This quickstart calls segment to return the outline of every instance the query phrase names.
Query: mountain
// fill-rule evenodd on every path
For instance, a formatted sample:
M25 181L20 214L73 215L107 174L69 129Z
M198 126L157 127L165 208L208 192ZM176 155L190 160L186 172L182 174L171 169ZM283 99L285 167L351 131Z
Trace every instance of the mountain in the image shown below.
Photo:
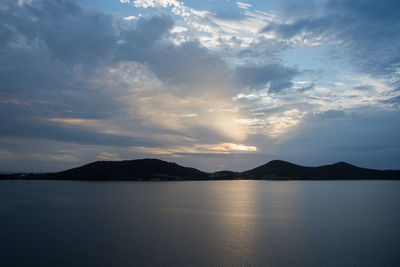
M98 161L79 167L56 173L38 174L16 174L0 175L0 179L27 179L82 180L221 180L242 179L265 180L350 180L358 179L361 180L379 180L396 179L400 180L400 170L378 170L362 168L343 162L339 162L334 164L316 167L306 167L279 160L274 160L256 168L242 172L223 171L212 173L203 172L194 168L183 167L175 163L154 159L140 159L138 160L112 161Z
M376 179L400 179L400 170L379 170L362 168L343 162L339 162L334 164L316 167L308 167L302 166L279 160L273 160L264 165L258 167L241 173L245 177L252 179L285 179L308 180L322 179L327 180L345 180L352 179L350 180L359 179L367 180Z
M111 161L98 161L76 168L71 169L53 174L58 179L74 179L97 180L110 180L114 179L123 180L136 180L140 179L147 180L172 180L203 179L207 179L209 174L195 169L181 166L175 163L167 162L157 159L141 159L137 160Z

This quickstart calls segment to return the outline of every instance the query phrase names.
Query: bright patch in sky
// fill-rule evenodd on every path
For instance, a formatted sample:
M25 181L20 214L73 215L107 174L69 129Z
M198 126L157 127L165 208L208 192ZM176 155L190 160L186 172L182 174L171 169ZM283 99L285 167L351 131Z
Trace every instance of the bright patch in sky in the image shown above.
M253 5L246 3L240 2L236 2L237 6L240 8L244 9L248 9Z
M312 165L343 161L367 167L384 168L399 168L400 142L396 133L400 132L400 35L399 4L395 1L275 1L193 1L159 0L60 1L42 0L6 0L0 9L0 75L2 82L0 86L0 171L27 170L49 171L72 167L97 159L110 160L157 157L208 170L216 170L222 165L229 169L243 170L276 158Z

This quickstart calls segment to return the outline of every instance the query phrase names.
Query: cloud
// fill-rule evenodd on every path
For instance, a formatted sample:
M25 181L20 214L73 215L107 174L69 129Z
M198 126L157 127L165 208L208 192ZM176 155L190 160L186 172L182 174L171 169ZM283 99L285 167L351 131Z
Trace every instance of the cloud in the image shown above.
M213 151L225 152L240 151L249 152L253 152L257 151L257 147L253 146L249 146L241 144L229 143L223 143L219 144L208 144L196 145L195 148L203 149Z
M236 68L235 73L235 78L237 79L238 83L245 87L254 88L258 89L259 88L268 88L268 91L274 93L278 92L293 85L292 80L298 73L297 69L282 66L278 64L256 65L250 64L252 65L241 65Z
M2 123L0 126L0 132L2 136L7 136L31 138L37 138L65 142L69 142L81 144L107 146L158 146L161 144L145 138L137 138L130 136L101 132L100 132L90 128L71 127L55 124L40 120L36 120L33 118L20 119L10 116L6 118L2 117Z
M186 155L194 155L199 156L203 155L204 157L211 156L225 156L228 154L234 153L235 155L239 155L240 153L249 155L258 151L257 146L252 146L234 143L218 143L216 144L196 144L192 146L183 146L161 147L157 147L153 148L145 147L139 148L142 152L159 155L179 157Z
M382 132L397 129L394 122L399 106L399 75L397 2L299 1L285 1L283 9L261 10L242 2L224 2L230 9L222 15L217 6L211 10L200 9L208 5L202 3L195 9L179 1L121 1L137 12L128 17L107 13L91 6L89 2L40 0L24 1L4 0L0 9L0 116L2 123L0 129L1 157L27 163L24 157L44 166L46 161L61 167L58 162L65 161L69 167L74 162L88 162L97 157L110 158L127 158L159 155L168 159L176 157L192 166L191 156L212 166L229 165L224 159L230 158L234 167L244 164L233 160L245 154L261 161L280 156L292 157L289 143L304 140L305 149L316 140L321 148L333 137L335 148L340 146L339 136L333 136L319 128L330 122L342 132L353 124L372 134L374 128L365 126L362 121L368 119L373 126L386 114L389 118L382 127ZM349 139L357 143L358 131L349 132ZM367 110L374 110L381 118L372 118L372 113L362 116ZM307 150L319 157L322 149ZM215 162L207 161L206 155L212 155ZM39 153L40 144L46 147L45 152ZM361 141L357 147L367 147ZM298 155L291 158L303 159ZM28 145L34 139L36 144Z
M111 153L105 152L101 152L97 157L97 159L101 160L110 161L118 161L123 159L120 158L116 155Z
M8 12L4 17L6 24L15 22L14 31L4 29L4 34L8 38L1 44L7 44L9 40L17 38L23 43L18 47L7 45L4 49L3 63L8 65L12 62L18 63L18 57L24 56L29 64L21 68L18 64L11 74L24 73L30 75L33 83L41 82L45 79L36 79L41 70L36 69L37 61L47 68L42 68L42 76L54 77L56 83L68 74L73 82L80 70L84 76L91 73L86 73L102 66L109 66L121 61L132 61L144 63L164 82L192 84L202 81L213 80L218 80L225 68L224 61L217 56L213 55L196 41L186 42L176 45L168 41L166 37L174 24L172 17L165 15L139 18L134 29L117 20L113 16L83 8L74 2L47 3L48 1L42 1L35 1L22 7L14 7L11 1L8 10L18 8L18 13ZM22 82L16 76L15 83ZM36 17L34 21L29 20L32 16ZM81 67L84 63L88 67ZM6 79L11 82L12 77ZM60 16L54 17L58 12ZM9 76L8 72L3 74ZM41 88L45 87L40 83ZM82 84L77 86L87 86Z
M119 42L123 44L119 48L125 52L129 52L134 53L138 58L143 50L150 47L150 48L166 34L171 30L174 23L171 17L164 15L159 16L153 16L149 18L140 18L138 21L135 29L130 29L124 32L124 35L122 40ZM134 51L135 48L141 50L137 51Z
M231 85L229 71L225 61L194 40L176 45L167 39L174 24L171 16L161 15L140 18L134 26L125 24L113 16L85 8L73 2L69 3L37 0L19 7L12 1L7 2L9 11L2 10L2 17L12 28L0 42L2 56L1 61L7 68L0 70L0 74L6 82L1 85L1 96L0 109L7 115L2 117L1 136L45 140L83 145L119 147L162 147L168 144L189 144L196 140L219 142L232 139L244 139L247 133L232 120L232 112L223 110L235 109L234 104L229 98L221 99L222 95L226 96ZM213 114L203 111L211 108L216 110ZM209 136L209 141L202 136ZM16 47L15 40L20 42Z
M301 15L302 13L293 13L293 3L289 1L284 13L287 17L281 22L276 22L270 23L261 31L279 35L283 42L287 42L297 45L299 40L304 44L313 44L317 45L326 44L333 44L337 47L336 54L341 58L349 58L349 62L359 69L367 73L378 75L387 74L391 75L397 71L400 58L397 52L400 48L398 40L398 33L400 29L400 23L398 19L399 2L390 0L380 1L366 0L368 1L328 1L318 9L309 2L303 6L303 10L308 8L307 16ZM314 9L320 12L309 12Z
M236 2L237 6L242 9L246 9L246 10L250 8L251 6L252 8L252 5L248 3L238 2Z
M128 17L124 17L123 19L129 21L134 20L139 18L135 16L126 16Z
M167 7L173 5L178 4L178 2L174 0L134 0L133 4L137 7L149 8L150 7Z
M220 58L211 53L197 42L186 42L179 45L158 45L140 54L135 50L127 51L120 57L126 60L133 60L145 63L152 69L159 79L168 84L184 85L188 85L187 90L195 90L199 87L205 88L209 87L211 83L224 83L223 79L227 70L225 66L225 62ZM218 90L219 88L214 88Z
M6 28L12 29L12 40L19 43L16 47L23 48L31 48L36 45L38 48L47 49L56 58L69 63L91 63L96 60L102 60L106 59L113 45L117 40L117 35L113 26L113 18L108 15L86 9L84 9L73 1L61 1L56 3L51 1L32 1L16 8L14 1L6 1L5 7L2 11L3 22ZM90 31L90 38L86 35Z

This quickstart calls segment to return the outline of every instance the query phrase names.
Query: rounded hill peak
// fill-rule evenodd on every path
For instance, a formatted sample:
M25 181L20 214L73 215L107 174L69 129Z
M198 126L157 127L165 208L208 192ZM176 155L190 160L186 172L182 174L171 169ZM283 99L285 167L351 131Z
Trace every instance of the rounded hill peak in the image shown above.
M354 165L352 165L346 162L341 161L341 162L334 163L333 166L340 167L354 167Z
M269 161L266 165L265 163L265 166L272 167L281 167L296 166L295 164L285 161L281 160L271 160L273 161Z

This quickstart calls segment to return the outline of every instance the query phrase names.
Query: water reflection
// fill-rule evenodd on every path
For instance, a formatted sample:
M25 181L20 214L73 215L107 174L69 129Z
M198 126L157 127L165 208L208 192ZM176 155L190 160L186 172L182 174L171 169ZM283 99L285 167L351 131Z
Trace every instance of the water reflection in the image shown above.
M213 230L214 248L220 265L229 265L234 266L239 264L244 265L249 265L254 254L255 242L257 235L257 229L256 218L260 216L257 206L256 184L252 181L236 181L232 183L223 183L211 186L207 189L212 191L208 209L215 211L212 218L215 222L212 224Z
M167 266L321 266L400 266L400 260L400 193L400 181L339 181L335 182L321 181L300 182L286 181L236 181L180 182L115 182L111 183L93 182L88 183L39 181L25 183L18 181L0 181L0 250L2 254L0 265L5 266Z

